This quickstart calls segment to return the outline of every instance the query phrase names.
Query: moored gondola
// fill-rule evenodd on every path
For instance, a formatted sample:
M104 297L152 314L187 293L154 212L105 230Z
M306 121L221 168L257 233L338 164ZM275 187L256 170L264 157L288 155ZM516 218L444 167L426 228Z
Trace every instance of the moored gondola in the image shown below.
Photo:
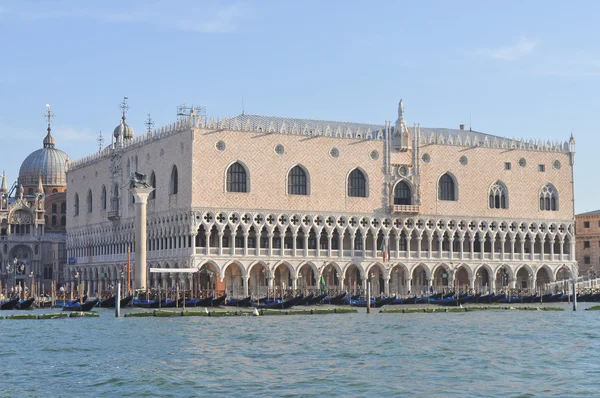
M292 307L298 303L303 297L304 296L297 296L286 300L285 300L278 302L259 304L257 308L266 309L288 309Z
M251 304L251 296L240 299L232 298L227 301L225 305L227 306L242 307L249 307Z
M227 297L227 295L225 294L217 298L212 299L211 303L210 305L214 307L222 305Z
M305 296L295 305L299 306L303 306L301 305L307 306L309 302L313 297L314 299L314 295L315 294L311 293L307 296Z
M346 292L343 292L339 294L333 297L332 297L328 300L328 304L336 305L340 305L345 304L344 299L345 299L347 294Z
M31 308L35 300L33 297L25 300L18 300L20 301L16 304L15 309L22 310L27 310Z
M115 306L116 300L116 296L113 295L100 301L99 303L99 307L104 308L112 308Z
M82 304L78 302L76 303L71 304L63 305L63 311L89 311L99 302L96 300L90 300L88 301L87 301Z
M0 304L0 310L10 310L14 309L19 301L19 298L14 298L6 301L2 301Z
M327 295L328 294L321 294L309 300L308 304L309 306L312 305L320 304Z

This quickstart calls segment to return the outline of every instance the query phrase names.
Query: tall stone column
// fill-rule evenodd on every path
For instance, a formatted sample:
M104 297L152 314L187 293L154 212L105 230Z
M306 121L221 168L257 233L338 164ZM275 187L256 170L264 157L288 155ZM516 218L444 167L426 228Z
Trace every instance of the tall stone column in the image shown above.
M131 192L135 199L136 218L135 221L135 244L134 283L134 290L143 290L148 288L147 281L146 247L147 237L146 231L147 205L147 201L148 195L155 189L151 187L139 187L132 181L129 191Z

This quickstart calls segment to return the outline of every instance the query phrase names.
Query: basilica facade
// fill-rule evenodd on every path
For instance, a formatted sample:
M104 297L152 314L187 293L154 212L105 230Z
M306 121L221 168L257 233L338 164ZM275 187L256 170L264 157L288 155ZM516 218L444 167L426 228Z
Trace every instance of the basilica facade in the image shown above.
M147 267L199 269L198 274L162 273L148 275L148 287L171 287L178 283L222 290L233 295L261 294L270 287L312 290L325 283L329 289L357 291L370 282L375 294L404 294L458 287L480 291L496 291L502 289L537 289L576 270L573 204L573 172L575 141L559 142L512 139L459 128L427 128L406 123L403 105L400 101L396 122L380 125L246 115L217 120L197 117L193 112L174 123L136 137L123 114L110 147L73 163L67 174L67 245L69 261L64 276L68 279L79 271L89 291L104 290L118 280L130 250L135 252L135 200L127 188L133 171L147 175L149 184L155 189L147 200Z
M66 224L67 220L66 181L66 172L70 158L66 153L55 147L55 140L51 133L50 123L43 141L43 147L30 154L21 165L18 178L9 188L7 176L3 173L0 189L0 254L1 270L0 274L4 289L12 289L16 287L31 289L31 285L36 285L40 292L50 292L52 282L59 285L63 282L64 266L66 262Z

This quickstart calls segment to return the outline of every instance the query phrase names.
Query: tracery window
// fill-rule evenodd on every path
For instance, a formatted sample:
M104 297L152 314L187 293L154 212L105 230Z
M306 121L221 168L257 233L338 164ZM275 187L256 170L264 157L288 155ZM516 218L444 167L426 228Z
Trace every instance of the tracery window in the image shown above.
M100 203L101 203L101 210L106 210L107 204L106 202L107 198L106 187L103 185L102 187Z
M540 203L540 210L545 211L558 211L558 194L556 188L552 184L548 183L541 188L540 193L540 198L539 196Z
M506 187L502 182L498 181L490 188L489 197L489 207L492 209L508 209L508 195Z
M92 194L91 190L88 190L87 201L87 212L90 213L92 212Z
M348 178L348 197L367 197L367 185L365 176L363 172L358 169L354 169L350 174Z
M78 216L79 214L79 198L77 192L74 197L74 216Z

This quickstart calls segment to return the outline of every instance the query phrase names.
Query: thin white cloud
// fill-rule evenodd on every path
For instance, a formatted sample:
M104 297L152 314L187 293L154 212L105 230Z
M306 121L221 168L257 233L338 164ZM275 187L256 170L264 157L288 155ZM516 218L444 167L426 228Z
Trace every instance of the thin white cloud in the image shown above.
M109 23L133 23L153 25L179 30L202 33L217 33L232 32L237 30L240 22L248 13L246 7L240 3L234 3L229 5L212 9L208 7L187 9L187 14L166 16L161 10L143 9L114 12L103 10L74 8L54 9L20 9L10 10L0 7L0 18L8 17L12 20L17 19L31 21L58 19L94 19Z
M531 54L535 51L539 44L539 41L528 39L524 37L514 44L507 46L494 49L480 49L478 53L489 57L506 61L513 61L522 58Z
M72 127L64 126L57 126L52 128L52 134L55 138L57 142L93 142L97 139L98 133L94 133L87 129L81 129Z

